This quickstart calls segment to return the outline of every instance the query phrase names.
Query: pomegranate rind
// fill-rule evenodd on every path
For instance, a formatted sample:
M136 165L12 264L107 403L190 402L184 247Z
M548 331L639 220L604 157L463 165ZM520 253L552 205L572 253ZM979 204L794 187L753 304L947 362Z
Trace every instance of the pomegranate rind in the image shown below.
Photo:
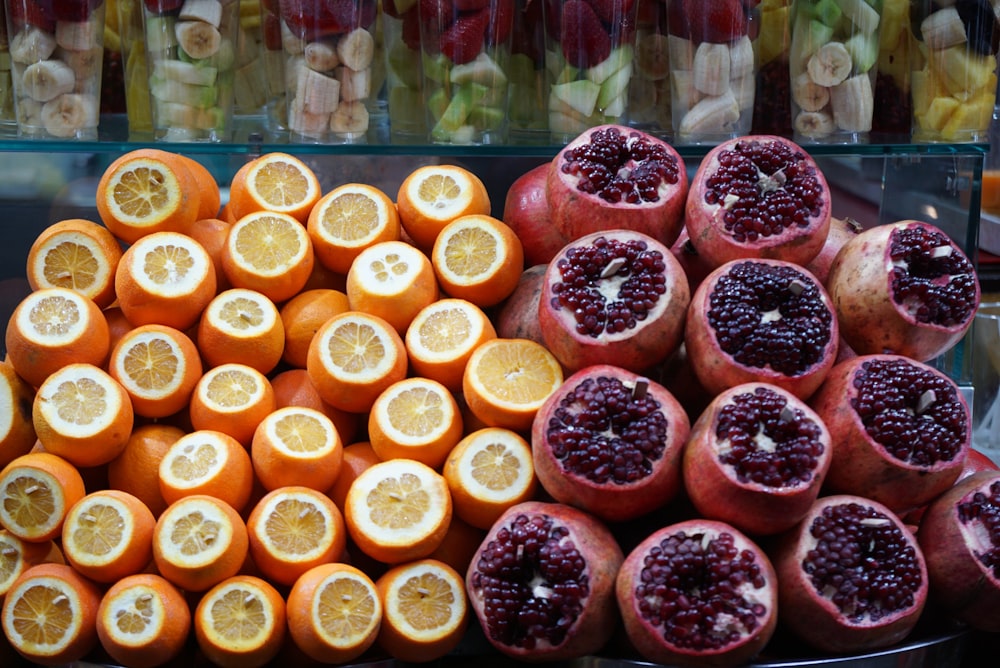
M523 661L537 662L569 660L595 653L607 645L619 624L620 616L615 601L615 579L624 559L621 549L606 525L593 515L564 504L535 501L526 501L511 507L498 518L472 557L466 576L466 587L471 606L477 617L487 639L493 647L506 656ZM486 617L487 601L482 590L474 586L473 582L482 554L489 544L496 539L499 532L508 528L519 515L548 517L569 531L569 537L585 559L589 590L581 614L575 619L562 642L556 645L545 642L536 642L532 648L511 646L493 638Z
M630 551L622 565L615 582L616 599L629 643L646 660L660 664L687 666L732 666L741 665L753 658L765 647L775 633L778 617L777 575L766 553L753 541L737 529L723 522L703 519L696 519L678 522L656 530ZM756 590L758 601L766 607L763 621L754 632L727 646L716 650L692 650L676 646L665 639L662 626L654 626L644 618L639 608L642 603L635 595L636 587L641 580L644 562L652 549L657 547L666 538L681 532L707 535L715 537L725 532L735 537L734 544L742 550L750 550L755 556L755 560L764 574L766 584L763 590Z
M683 224L684 205L689 185L685 164L679 153L666 142L640 130L619 125L607 124L589 128L567 144L551 161L547 177L547 195L551 224L569 241L594 232L615 229L626 229L641 232L655 238L668 247L677 237ZM591 143L593 134L614 128L627 137L633 136L662 147L677 166L677 183L660 185L658 201L638 204L608 202L598 195L581 192L577 187L578 177L563 172L561 167L567 160L567 152Z
M814 283L821 300L831 315L829 339L817 361L799 374L787 375L773 370L770 366L758 367L745 366L721 349L715 333L708 320L712 295L720 278L727 275L734 266L746 260L733 260L718 267L699 285L691 299L685 321L684 342L690 362L702 386L714 395L737 385L752 382L762 382L775 385L802 399L808 399L820 386L836 360L840 338L839 326L831 299L819 281L800 265L779 260L753 259L752 262L774 266L791 268Z
M717 396L695 422L683 451L682 474L688 496L700 514L707 518L724 522L752 535L770 535L789 530L804 517L818 497L831 462L831 437L821 418L805 403L790 393L776 386L765 383L747 383L728 389ZM751 481L740 481L733 466L720 461L720 450L726 445L719 441L717 434L721 410L738 395L753 392L758 388L767 388L783 396L789 407L802 412L804 419L812 421L820 430L818 441L824 446L809 480L782 487L776 487Z
M681 454L690 432L689 419L677 399L659 383L622 368L609 365L595 365L574 373L546 400L533 422L531 438L535 474L543 488L556 501L587 511L606 521L620 521L633 519L664 506L676 497L681 489ZM601 377L617 378L626 387L635 388L641 379L647 383L645 393L653 396L667 420L667 434L662 455L650 463L650 471L644 478L618 485L613 481L598 483L567 468L562 460L555 456L548 435L550 422L564 400L578 388L583 381ZM612 435L606 431L592 436Z
M804 642L821 651L841 654L862 652L891 646L903 640L913 631L927 602L928 580L926 561L914 535L898 516L885 506L862 496L840 494L820 497L806 516L794 528L779 535L771 546L769 553L777 575L779 618L780 622ZM891 521L914 549L921 576L921 583L910 606L893 614L888 614L877 621L854 622L846 618L831 600L815 589L802 564L817 541L808 534L813 521L826 507L853 503L872 508Z
M846 242L861 233L863 229L859 222L851 218L843 218L831 217L830 227L825 242L820 251L805 267L826 287L828 283L829 274L833 261Z
M547 162L530 170L519 177L512 183L506 194L502 219L515 233L522 242L526 267L549 262L570 239L550 221L547 193L547 182L550 164Z
M981 471L963 479L931 503L921 519L917 536L927 562L932 601L941 605L952 615L976 629L988 632L1000 632L1000 581L994 572L977 557L976 553L997 549L990 539L988 529L979 522L963 523L959 516L959 505L971 499L974 494L988 490L994 484L1000 482L1000 471Z
M826 425L833 440L831 464L825 482L830 492L860 495L881 503L900 515L929 502L952 486L961 474L971 443L971 415L969 407L957 385L951 378L931 366L900 355L861 355L839 363L832 368L823 384L810 400L810 404ZM902 361L935 376L953 388L955 400L960 403L965 414L965 435L955 456L949 460L942 459L931 465L921 465L899 459L869 435L861 418L853 405L859 395L855 380L868 361Z
M685 225L692 243L702 257L714 267L736 259L757 258L778 259L804 265L817 256L824 244L830 228L831 208L831 192L825 177L811 156L800 146L787 138L771 135L746 135L719 144L707 153L700 163L691 180L685 204ZM779 143L788 147L799 157L798 163L811 170L825 196L819 212L809 218L809 224L803 227L791 224L778 234L758 238L753 241L738 241L725 229L724 220L728 210L724 203L709 204L705 200L706 182L716 176L720 166L720 157L733 150L736 145L745 142Z
M690 299L690 292L687 280L682 268L666 246L648 235L623 229L612 229L586 235L564 246L553 260L547 264L538 306L538 322L545 345L566 369L572 372L595 365L606 364L640 372L655 366L675 352L683 340L684 322ZM646 252L659 252L663 261L666 291L658 297L655 305L644 319L638 322L635 327L618 333L611 333L605 330L597 337L578 332L574 312L553 303L553 286L562 282L559 264L571 249L589 246L601 238L625 242L636 240L646 243ZM615 281L616 276L604 281Z
M537 317L546 264L536 264L522 271L516 289L497 307L494 322L497 334L500 338L514 338L529 339L544 346L544 341Z
M962 339L970 327L981 297L979 282L975 282L975 302L969 310L969 315L963 322L950 326L920 322L902 305L895 303L892 286L894 266L890 254L891 238L897 231L912 227L920 227L940 235L941 230L923 221L904 220L867 229L846 242L832 263L827 284L841 327L842 336L858 355L890 353L902 355L924 362L943 354ZM949 241L951 252L966 257L954 242Z

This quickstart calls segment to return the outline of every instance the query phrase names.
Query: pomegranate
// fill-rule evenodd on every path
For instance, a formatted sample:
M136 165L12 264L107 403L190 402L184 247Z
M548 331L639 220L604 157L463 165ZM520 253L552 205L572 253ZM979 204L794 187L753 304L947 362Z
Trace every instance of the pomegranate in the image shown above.
M692 502L702 516L726 522L745 532L758 535L775 534L789 529L805 516L818 496L830 462L830 436L821 419L801 400L779 387L764 383L748 383L731 388L718 395L696 421L683 451L682 470L684 485Z
M505 338L526 338L545 345L538 322L538 307L546 266L545 264L538 264L527 268L523 271L516 288L497 308L493 319L498 337Z
M991 632L1000 632L1000 471L982 471L966 478L947 491L929 505L920 523L918 539L927 561L932 600L941 604L953 615L975 628Z
M681 265L688 280L689 287L693 292L715 267L709 263L700 255L691 242L685 227L670 247L671 252Z
M471 605L489 642L505 656L528 661L552 661L573 659L599 651L610 639L620 619L614 601L614 580L623 560L623 554L606 526L594 516L564 504L529 501L511 507L494 524L476 552L467 571L466 585Z
M616 125L602 125L588 129L568 143L552 160L547 178L547 194L551 224L570 241L594 232L612 229L628 229L644 233L669 246L676 238L683 224L683 209L688 187L688 177L682 158L673 147L662 140L640 130Z
M575 372L544 402L533 423L531 438L535 473L544 490L557 501L583 509L603 519L618 521L635 518L665 505L677 495L681 485L680 464L681 452L690 430L688 417L679 403L662 385L624 369L607 365L597 365Z
M559 230L550 220L546 186L550 166L547 162L530 170L516 179L511 185L506 195L502 218L505 223L511 227L522 242L526 267L549 262L554 256L570 239Z
M929 223L913 220L904 220L866 230L848 241L831 266L828 286L845 340L859 355L894 353L925 361L935 358L950 348L962 338L971 325L980 300L980 290L974 266L956 244L940 230Z
M845 218L831 217L830 227L825 242L820 251L805 267L826 287L831 266L836 256L846 242L861 233L864 229L858 221L852 218Z
M716 395L705 389L696 375L691 361L687 353L686 345L682 343L676 352L658 367L659 373L656 379L671 392L684 408L689 419L693 423L707 407Z
M723 522L695 519L672 524L655 531L628 554L615 582L616 596L628 640L642 657L656 663L685 666L733 666L742 664L758 654L774 634L778 615L776 574L765 553L744 534Z
M838 324L828 295L818 280L802 267L784 261L759 259L731 261L714 270L696 290L689 307L684 338L690 360L699 379L706 389L715 394L739 384L756 381L774 384L803 399L808 398L820 385L836 358L839 339Z
M851 495L821 496L800 523L777 538L771 556L778 578L780 622L808 645L825 652L852 653L890 646L904 639L914 628L927 601L928 581L925 560L915 537L895 514L883 505L863 497Z
M587 235L565 246L547 266L539 303L538 320L546 346L567 369L573 371L597 364L609 364L637 371L648 369L670 356L681 343L685 313L690 301L690 292L683 271L666 246L646 234L624 230L608 230Z
M863 495L887 506L895 512L902 513L926 503L950 487L961 473L971 443L971 420L969 408L956 383L945 374L927 365L899 355L864 355L836 364L810 403L828 427L833 440L833 456L825 483L832 492Z
M829 231L831 212L831 192L824 176L811 156L801 147L787 138L768 135L751 135L722 142L706 154L692 177L685 208L685 225L695 248L713 267L740 258L773 258L805 265L820 252Z

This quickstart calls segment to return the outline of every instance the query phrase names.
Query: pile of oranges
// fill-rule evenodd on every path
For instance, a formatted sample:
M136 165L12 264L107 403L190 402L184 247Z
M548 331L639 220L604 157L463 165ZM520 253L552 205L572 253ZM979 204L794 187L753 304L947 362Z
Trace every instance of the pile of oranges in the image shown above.
M192 158L156 149L127 152L106 169L96 191L100 221L62 220L40 233L30 250L26 274L32 290L16 308L6 328L7 357L0 364L0 617L5 651L48 666L93 657L132 666L156 666L193 652L219 665L256 666L280 658L342 663L367 654L428 662L453 650L469 620L463 573L486 531L507 507L533 497L537 488L526 434L536 410L564 379L559 363L543 346L528 340L499 338L487 314L516 288L525 262L520 242L505 224L491 216L488 194L478 177L456 165L429 165L410 172L394 198L369 185L351 182L324 193L310 166L294 156L274 152L251 159L233 176L225 203L213 175Z

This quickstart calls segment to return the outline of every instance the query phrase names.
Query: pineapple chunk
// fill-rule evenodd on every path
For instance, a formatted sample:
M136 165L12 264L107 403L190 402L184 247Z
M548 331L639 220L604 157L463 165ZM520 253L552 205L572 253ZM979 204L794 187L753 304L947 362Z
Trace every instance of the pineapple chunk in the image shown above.
M956 95L963 94L967 97L988 85L991 75L995 72L996 62L994 58L969 53L966 46L958 45L933 52L931 59L933 64L937 69L945 85L951 94Z
M961 103L953 97L940 96L933 99L933 101L926 107L926 111L918 115L921 127L925 129L931 129L939 131L946 125L954 113L960 106Z
M968 141L976 135L982 134L988 127L991 120L994 106L994 95L983 92L966 103L961 103L941 129L941 137L946 141Z

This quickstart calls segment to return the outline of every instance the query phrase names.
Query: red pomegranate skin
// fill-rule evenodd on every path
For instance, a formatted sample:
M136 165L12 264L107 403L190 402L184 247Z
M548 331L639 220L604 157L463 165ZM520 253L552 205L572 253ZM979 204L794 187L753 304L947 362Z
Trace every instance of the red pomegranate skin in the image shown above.
M535 474L545 491L556 501L582 509L610 523L630 520L664 507L676 497L681 487L681 453L690 431L688 416L674 396L659 383L624 369L607 365L596 365L573 373L542 405L532 425L531 439ZM634 441L640 437L647 440L639 444ZM629 466L617 460L627 460L633 464ZM634 458L642 458L637 466Z
M827 283L831 266L836 256L847 241L864 231L862 225L852 218L845 218L831 217L830 227L825 241L820 251L805 267L827 287Z
M701 383L697 376L687 353L686 345L682 343L678 350L658 367L658 381L671 392L684 408L691 423L694 423L716 395L708 391Z
M502 220L511 227L522 242L526 267L549 262L562 247L571 240L553 224L550 216L547 195L547 179L550 166L548 162L530 170L516 179L507 191L502 217Z
M655 531L628 553L616 580L616 597L629 643L646 661L673 666L741 666L757 655L773 637L778 619L777 576L765 552L743 533L726 523L703 519L692 519L665 526ZM721 561L729 561L732 573L738 572L737 564L752 554L757 573L728 587L726 578L703 573L695 566L687 572L674 574L667 565L645 571L652 566L653 552L660 552L662 542L680 534L702 538L701 545L718 540L721 535L731 536L736 553L722 557ZM695 602L706 587L715 589L716 600L722 600L731 605L727 611L736 610L744 616L720 614L719 626L726 624L724 629L714 628L695 613L686 621L674 616L660 594L642 592L648 580L667 579L672 576L684 583L679 587ZM688 635L697 638L734 631L739 634L738 640L719 646L683 646L677 640L669 640L661 617L667 617L682 628L688 628ZM651 621L643 611L651 609L658 615L658 621ZM756 621L752 629L745 621L749 617Z
M571 241L594 232L615 229L628 229L649 235L669 247L677 237L683 224L683 208L688 189L688 179L683 160L674 148L665 142L643 131L618 125L601 125L589 129L568 143L552 160L547 177L547 197L552 225ZM624 156L610 160L600 170L609 182L624 174L628 174L631 180L641 176L645 182L640 188L627 184L622 189L632 193L642 192L649 199L634 203L606 199L598 193L583 192L580 188L580 176L564 171L563 167L573 161L574 151L609 132L615 133L631 142L640 141L660 152L663 157L661 162L669 174L670 182L652 173L661 166L653 168L639 167L635 159Z
M542 284L546 268L546 264L538 264L527 268L522 273L516 288L498 307L493 318L497 334L500 338L522 338L531 340L543 345L544 343L537 316L539 299L542 291Z
M466 575L466 585L471 607L476 614L489 642L504 655L517 660L533 662L569 660L597 652L608 643L621 618L614 600L614 582L624 557L610 530L594 516L564 504L535 501L528 501L511 507L495 522L473 557ZM496 604L484 585L484 557L499 538L510 537L512 527L521 516L551 521L552 525L567 530L567 535L556 542L564 548L570 541L584 561L580 576L587 579L587 593L580 610L574 611L564 620L568 625L561 640L554 643L544 639L531 638L531 642L507 642L490 624L491 606ZM525 571L522 578L512 574L513 587L530 589L520 601L511 608L512 614L537 604L538 600L552 595L552 578L546 578L542 573ZM510 633L522 640L528 631L518 625L516 619ZM519 568L524 557L507 562L509 571ZM530 554L527 548L521 554Z
M974 628L989 632L1000 632L1000 572L997 565L997 556L1000 545L1000 523L996 520L1000 514L1000 470L978 472L962 480L931 503L922 517L917 536L927 561L932 600L944 606L946 610ZM976 511L971 510L978 495L981 505Z
M809 403L829 429L833 442L831 465L825 483L831 492L862 495L882 503L897 513L905 513L929 502L954 484L963 468L971 441L969 408L957 386L944 374L923 363L898 355L864 355L836 364ZM912 416L920 399L901 397L890 405L879 396L870 409L859 403L859 384L868 364L890 363L923 374L931 374L956 410L940 414L944 406L934 407L934 424ZM929 438L931 434L951 434L948 442L951 453L928 462L929 455L916 452L916 441L920 435ZM859 404L875 430L886 422L891 421L880 441L871 435L859 410ZM894 456L888 448L901 446L911 449ZM906 421L906 432L888 431L901 422ZM873 376L873 382L883 386L886 382Z
M848 241L833 262L827 282L845 340L859 355L889 353L904 355L923 362L933 359L951 348L964 336L971 324L980 300L980 290L973 266L958 247L934 226L921 221L905 220L868 229ZM916 233L938 238L949 256L936 262L925 259L919 261L893 260L891 248L895 239L911 230ZM901 266L915 265L921 274L927 274L929 267L934 275L922 277L911 295L899 295L902 302L896 303L897 289L893 287L896 269ZM942 322L937 318L921 320L918 314L929 307L943 317L946 306L951 317ZM951 268L936 266L946 262L953 262L962 276L938 273ZM920 297L917 289L931 292L927 297Z
M830 189L820 169L804 149L787 138L769 135L749 135L721 143L705 155L691 180L685 206L685 225L692 243L706 262L715 267L736 259L747 258L777 259L805 265L818 255L824 244L830 227L831 207ZM781 150L781 157L765 158L756 156L752 147L768 147L773 151ZM803 184L801 188L791 189L789 182ZM743 165L739 169L730 166L731 160ZM782 212L773 214L776 207Z
M707 261L700 255L691 242L686 228L683 228L675 241L670 248L671 252L678 261L683 269L688 280L690 290L694 291L715 267Z
M694 424L683 452L682 473L687 494L703 517L726 522L751 535L773 535L789 529L804 517L818 497L831 461L830 435L819 416L805 403L778 387L764 383L748 383L728 389L717 396ZM757 436L747 444L743 438L757 428ZM747 401L754 396L767 398L766 402L754 403ZM790 413L786 424L782 422L783 410ZM747 451L741 458L736 449ZM738 405L746 406L745 413L739 410ZM765 474L763 468L777 473Z

